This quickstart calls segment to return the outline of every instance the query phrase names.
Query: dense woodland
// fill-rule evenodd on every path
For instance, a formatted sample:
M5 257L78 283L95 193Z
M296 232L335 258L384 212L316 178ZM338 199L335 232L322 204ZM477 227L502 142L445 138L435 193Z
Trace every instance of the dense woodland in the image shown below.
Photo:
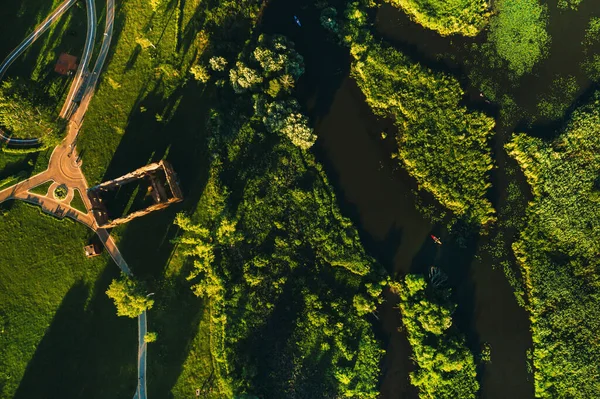
M399 158L403 165L415 178L421 188L433 194L436 199L457 215L477 225L490 225L494 220L494 211L485 193L490 186L489 172L493 166L489 143L494 125L494 119L480 112L470 111L459 103L464 93L456 79L443 73L437 73L420 65L392 47L378 43L368 31L365 11L352 6L348 11L347 34L344 38L350 42L350 50L353 56L352 73L373 111L383 117L393 116L398 130L397 138Z
M129 260L148 244L138 238L146 234L169 249L167 258L139 253L145 268L134 269L136 278L103 273L101 257L81 277L59 261L58 270L73 280L42 276L34 287L39 294L54 286L55 298L36 297L21 270L35 269L55 258L60 241L74 254L87 232L50 224L51 240L40 223L30 223L38 214L24 205L0 208L0 229L12 249L0 253L0 284L8 294L0 307L0 398L33 396L25 385L38 378L46 351L66 327L50 317L65 311L59 301L76 292L85 310L67 302L67 311L86 321L81 336L105 323L93 318L107 309L98 297L110 303L110 311L126 320L148 310L152 331L144 338L157 355L148 366L158 396L188 397L199 385L206 398L387 398L382 388L393 361L411 365L401 376L424 399L486 398L484 387L495 349L479 338L468 313L484 312L463 298L474 267L501 268L527 323L528 348L525 358L532 398L596 399L600 390L600 263L600 154L600 10L578 27L581 75L559 70L544 74L555 44L562 40L552 23L575 14L593 0L497 0L416 0L302 1L290 7L289 24L302 33L293 39L278 31L269 10L287 0L197 1L123 0L122 30L87 116L78 145L85 150L83 169L91 183L121 174L150 161L166 159L176 165L190 199L146 224L125 226L113 231ZM314 103L333 101L313 87L337 79L338 73L353 81L370 117L393 127L375 133L381 148L393 141L383 152L416 190L405 194L432 227L406 271L398 272L375 248L323 151L316 128L322 116ZM56 119L48 97L18 76L0 85L0 128L17 137L43 137L43 149L56 145L65 125ZM447 53L429 52L411 42L387 38L375 25L380 7L395 8ZM44 168L50 152L0 159L0 190ZM392 334L382 334L383 309L393 309L394 327L409 348L400 361L387 351ZM309 54L322 43L301 44L303 33L314 29L323 41L344 55ZM95 346L117 360L128 382L134 369L116 353L130 344L117 337L111 353L98 341ZM92 386L82 379L65 384L64 375L55 373L44 378L71 387L74 397ZM336 65L332 74L315 81L315 60ZM33 327L19 314L18 289L25 293ZM42 241L39 252L21 260L17 244L31 246ZM49 83L53 101L58 100L58 84ZM460 262L441 271L435 262L451 263ZM478 262L484 251L493 265ZM415 271L426 258L428 272ZM401 246L388 231L388 244ZM544 78L543 91L532 84ZM524 105L529 90L538 92ZM73 255L72 266L84 262ZM35 188L43 194L49 186Z
M600 278L598 271L600 212L600 180L598 173L600 166L600 144L598 132L600 125L600 96L597 92L589 102L575 111L558 138L551 142L521 134L516 136L507 146L510 153L519 163L533 191L534 199L527 211L527 224L519 240L513 247L523 271L529 301L527 307L531 314L534 349L536 395L545 398L568 397L592 398L600 391L600 348L597 332L600 327Z
M296 79L303 73L303 59L293 48L293 43L281 36L269 37L263 35L244 52L229 73L229 84L221 88L228 100L224 107L212 110L210 122L212 158L209 178L195 213L189 216L180 214L175 221L184 233L178 240L188 257L193 292L210 303L215 339L212 349L220 379L218 387L223 397L242 392L260 397L278 397L295 398L312 397L335 398L340 396L375 398L382 351L368 319L381 299L383 277L379 266L362 248L356 230L348 219L341 215L332 189L321 167L307 150L315 140L291 95Z
M393 5L400 7L418 23L429 29L435 30L444 36L458 34L469 36L475 36L487 25L490 14L490 8L486 0L482 0L385 0Z
M452 316L456 306L451 303L449 289L444 286L445 276L433 267L429 277L429 282L421 275L406 275L403 281L390 283L400 298L399 306L402 316L403 324L407 331L408 339L412 348L418 369L410 374L411 383L419 389L420 398L442 399L461 398L476 398L479 387L473 353L468 349L464 338L453 325Z

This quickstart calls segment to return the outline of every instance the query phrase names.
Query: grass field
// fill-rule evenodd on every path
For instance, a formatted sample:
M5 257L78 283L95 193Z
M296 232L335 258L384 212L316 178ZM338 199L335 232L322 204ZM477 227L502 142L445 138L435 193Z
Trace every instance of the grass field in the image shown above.
M136 374L136 352L137 338L135 322L117 318L113 305L104 293L111 279L118 275L118 268L104 256L86 260L82 248L93 234L83 226L67 220L60 221L42 214L37 208L21 203L10 202L0 205L0 236L3 240L0 255L0 399L37 397L86 398L127 397L135 392Z
M8 71L5 78L20 76L35 82L40 94L46 95L57 113L60 109L64 97L71 81L69 77L61 76L54 72L54 66L59 54L65 52L78 56L82 53L86 30L85 7L82 2L78 2L42 36L18 59L14 63ZM39 0L29 0L25 2L14 2L3 9L3 15L10 15L15 17L3 19L0 34L3 39L0 45L0 58L3 58L18 45L35 26L50 14L55 7L63 1L59 0L47 1Z
M43 183L38 186L37 186L30 190L31 192L44 196L48 194L48 190L53 183L53 181L49 181L44 183Z
M80 193L79 190L75 189L74 191L74 195L73 199L70 204L70 206L83 213L87 213L87 210L84 203Z
M188 70L207 41L201 33L192 32L191 36L186 35L186 26L195 14L200 4L201 0L162 2L154 12L145 0L131 0L121 3L115 22L115 32L111 55L103 73L98 89L90 105L80 136L79 148L83 153L83 170L91 184L101 181L105 174L112 175L123 173L163 156L180 126L173 126L169 124L181 101L181 89L189 77ZM130 157L126 159L113 159L118 152L126 149ZM152 151L147 150L150 140ZM110 165L112 172L106 172ZM134 137L134 141L127 141Z

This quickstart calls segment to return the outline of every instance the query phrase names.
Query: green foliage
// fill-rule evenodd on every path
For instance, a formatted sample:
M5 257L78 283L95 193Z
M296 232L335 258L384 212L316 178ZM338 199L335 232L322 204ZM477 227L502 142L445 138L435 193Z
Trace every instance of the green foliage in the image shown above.
M571 104L579 91L579 86L575 77L573 76L564 77L560 76L554 79L550 87L550 92L545 96L541 100L538 104L538 109L541 116L548 119L558 119L563 117L566 110Z
M594 81L600 81L600 55L595 50L600 42L600 17L594 17L590 19L589 25L586 31L585 37L582 43L584 47L584 52L586 56L586 60L584 61L582 66L589 78Z
M599 271L600 235L600 194L598 172L600 168L600 137L597 132L600 121L600 95L596 94L589 104L575 111L559 137L550 143L522 134L516 135L506 147L522 168L532 189L534 199L528 208L527 225L513 248L521 266L525 277L533 337L536 397L543 398L594 398L600 390L600 344L596 336L600 328L600 276Z
M214 71L221 72L225 71L225 70L227 66L227 61L224 57L216 56L212 57L209 61L210 68L214 70Z
M439 202L459 216L464 217L475 224L488 225L495 220L492 205L486 197L486 192L490 186L489 173L493 166L489 141L495 124L494 119L480 112L471 112L460 104L464 92L456 79L443 73L435 72L415 62L400 52L386 45L377 43L372 36L352 27L355 41L351 45L351 51L356 58L352 65L352 75L366 97L367 102L375 114L385 117L392 115L398 128L397 142L401 162L418 183L421 188L432 193Z
M491 357L492 349L490 344L486 342L485 342L481 345L480 360L481 362L486 363L491 363Z
M64 131L65 125L64 121L57 121L51 110L47 105L47 99L41 98L35 98L32 94L32 89L19 80L5 80L0 85L0 128L17 138L40 138L47 142L54 143Z
M147 297L146 292L143 286L126 275L122 275L121 280L113 280L106 292L107 296L113 300L117 309L117 315L135 318L142 314L143 312L152 308L154 303L154 300Z
M562 9L566 9L577 10L579 6L582 2L584 0L558 0L558 8Z
M586 30L585 36L583 44L588 45L592 45L598 43L600 40L600 17L592 17L589 22L588 28Z
M64 185L60 185L55 189L53 194L56 199L60 200L64 200L67 196L68 192L68 188Z
M323 27L328 30L337 35L340 31L340 27L337 19L338 13L337 15L337 10L333 7L327 7L322 10L320 17L320 22Z
M190 215L179 214L174 222L180 227L178 252L187 256L189 268L188 280L194 293L210 304L211 357L215 372L224 381L231 381L232 392L248 396L297 398L308 397L330 398L347 397L376 398L382 351L365 316L376 311L383 287L372 259L364 251L356 230L350 221L340 213L335 196L324 172L311 154L302 150L284 135L286 124L307 124L307 119L298 112L298 103L281 89L275 101L263 94L268 81L287 76L294 80L299 72L297 67L285 66L290 56L300 66L300 59L288 52L292 45L286 40L263 37L239 60L265 77L264 83L251 89L257 94L223 92L233 96L212 112L209 127L214 134L209 145L213 156L207 181L195 212ZM286 43L287 50L269 52L272 43ZM253 102L255 115L246 115L239 109L251 109Z
M449 399L476 398L479 387L476 377L476 369L473 355L466 346L465 339L453 328L451 315L455 307L448 300L449 294L448 290L434 291L429 287L424 277L419 275L406 275L403 281L391 284L400 297L400 309L404 326L407 333L408 340L412 348L414 359L418 368L410 374L411 383L419 389L420 397L430 399Z
M193 91L189 86L183 90L188 80L190 68L195 64L210 65L210 58L217 55L230 60L235 58L252 29L261 4L261 0L222 0L209 4L205 1L193 0L177 3L162 0L155 12L149 4L149 0L128 0L119 5L119 17L115 21L115 30L121 32L112 39L111 54L102 72L102 76L78 139L80 148L87 148L82 168L91 185L100 182L112 161L119 165L120 160L112 159L118 146L127 143L133 147L121 148L140 155L148 149L140 150L140 142L154 143L175 137L170 132L186 133L187 137L178 136L178 140L192 141L198 139L197 130L190 127L201 123L208 103L214 102L209 91ZM194 102L199 112L190 113L194 120L173 117L186 102ZM147 40L141 43L149 48L143 50L135 39L140 37ZM161 121L153 120L151 115L159 114ZM146 107L147 113L138 112L141 106Z
M287 136L293 144L302 149L307 150L314 144L316 138L308 124L308 118L301 113L299 105L295 99L291 99L286 101L276 101L268 104L263 121L268 131L273 132L280 132Z
M437 31L443 36L457 34L465 36L476 36L487 24L491 13L488 4L487 0L385 0L389 3L404 10L414 21L429 29Z
M149 343L156 342L158 335L156 332L147 332L144 336L144 341L145 343Z
M190 68L190 73L196 81L198 81L202 83L204 83L208 82L210 78L210 74L206 68L207 67L205 67L201 65L195 65Z
M261 118L265 126L269 132L283 134L295 145L303 150L307 150L313 145L317 138L308 124L308 118L302 114L299 104L295 99L290 97L291 90L304 71L303 58L294 49L294 43L280 35L268 36L263 34L259 38L256 46L250 55L246 55L247 61L238 61L235 68L230 70L230 81L234 92L239 94L249 91L255 92L254 99L254 107L256 115ZM247 64L253 66L248 68Z
M550 39L546 29L547 23L547 11L546 6L540 4L538 0L499 0L495 5L497 15L492 18L490 26L489 40L493 45L498 56L507 62L509 70L517 77L531 72L535 64L547 56Z
M238 61L235 67L230 70L230 81L233 88L236 93L242 93L248 90L254 89L258 87L263 81L263 77L259 75L257 71L245 65L245 63Z

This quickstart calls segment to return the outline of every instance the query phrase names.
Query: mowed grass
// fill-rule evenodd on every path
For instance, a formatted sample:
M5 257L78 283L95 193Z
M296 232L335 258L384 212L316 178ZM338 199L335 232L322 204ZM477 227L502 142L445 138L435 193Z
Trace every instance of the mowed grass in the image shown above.
M166 125L177 108L181 97L175 92L182 87L188 78L188 71L204 42L201 34L185 45L182 40L182 30L200 4L201 0L181 1L162 1L155 12L146 0L130 0L119 3L111 54L104 68L96 93L90 104L80 136L79 147L83 153L83 170L90 184L101 182L124 135L136 124L144 132L135 132L143 137L141 144Z
M114 308L104 293L112 277L118 276L118 270L106 254L89 260L83 255L83 248L93 233L86 228L66 219L62 221L43 214L35 207L18 202L0 204L0 399L15 398L54 397L60 398L127 397L134 394L136 380L136 321L117 319Z

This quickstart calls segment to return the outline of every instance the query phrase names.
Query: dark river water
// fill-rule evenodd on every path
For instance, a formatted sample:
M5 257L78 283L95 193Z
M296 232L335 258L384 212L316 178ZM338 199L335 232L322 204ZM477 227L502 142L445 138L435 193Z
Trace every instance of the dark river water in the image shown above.
M415 183L391 156L393 148L393 127L390 121L378 119L372 114L355 82L349 76L349 55L331 40L319 24L319 13L309 1L291 2L284 0L272 0L263 16L263 32L284 34L294 41L299 52L305 58L306 72L298 87L299 97L306 107L319 137L315 150L338 194L338 200L345 214L352 218L359 229L365 248L395 277L411 272L425 272L433 263L447 273L458 307L455 317L456 324L467 337L469 346L476 352L484 341L492 346L492 362L479 368L482 398L533 398L533 383L527 370L526 351L532 346L527 314L516 302L511 288L500 268L495 268L490 256L481 249L482 239L474 239L466 248L449 242L440 248L432 243L429 235L433 233L443 238L448 234L442 226L431 224L418 209L414 192ZM394 308L396 300L390 293L386 293L387 301L379 312L380 324L375 326L388 350L382 365L381 398L395 399L418 398L416 390L410 386L408 375L412 368L410 348L405 335L400 331L401 321L398 310ZM376 28L401 49L428 57L433 66L440 62L436 54L453 51L456 43L431 39L434 35L425 31L391 8L385 7L379 11ZM460 74L460 67L449 62L442 67ZM302 27L295 26L293 15L300 17ZM381 138L381 131L391 132L387 140Z

